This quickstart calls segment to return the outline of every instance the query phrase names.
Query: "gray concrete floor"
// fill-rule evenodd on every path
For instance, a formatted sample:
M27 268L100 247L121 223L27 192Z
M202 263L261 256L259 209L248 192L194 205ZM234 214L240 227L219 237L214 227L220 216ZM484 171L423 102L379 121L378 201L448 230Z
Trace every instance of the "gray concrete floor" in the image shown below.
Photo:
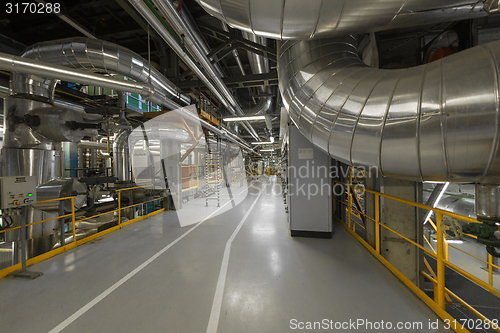
M379 262L341 226L334 224L334 235L332 240L290 237L282 198L275 177L262 178L250 187L246 196L235 208L223 210L193 229L193 225L181 227L175 212L164 212L30 267L34 271L40 271L45 274L35 280L7 278L0 280L0 332L48 332L57 327L63 327L62 332L206 332L209 319L212 312L219 316L217 332L294 332L294 324L327 320L346 322L362 319L375 323L421 322L424 328L393 330L403 332L444 332L443 323L439 320L440 329L429 329L429 321L436 322L437 316ZM248 217L232 242L220 310L213 312L214 296L220 274L226 243L247 213ZM188 231L192 230L169 248L165 247ZM362 332L372 332L364 326L357 329ZM155 259L143 264L160 251ZM260 197L256 196L261 189L265 190ZM256 205L248 212L257 197Z

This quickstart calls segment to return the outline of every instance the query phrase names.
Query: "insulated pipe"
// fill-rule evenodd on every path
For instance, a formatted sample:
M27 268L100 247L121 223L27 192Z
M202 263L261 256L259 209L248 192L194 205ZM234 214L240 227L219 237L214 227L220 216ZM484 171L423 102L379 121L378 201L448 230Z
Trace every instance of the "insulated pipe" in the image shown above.
M117 134L113 143L113 173L116 178L120 181L128 182L132 180L131 170L130 163L130 157L128 141L129 136L131 132L130 130L122 130Z
M180 17L176 10L170 2L165 3L156 1L152 2L159 8L160 12L180 35L184 35L184 39L185 45L180 45L168 31L142 0L128 0L131 4L156 31L186 64L190 69L194 71L197 75L227 108L233 115L242 115L244 114L231 92L217 74L211 63L201 50L197 48L194 42L194 37ZM243 125L256 140L260 140L256 132L248 122L244 122ZM184 50L184 47L188 48L193 55L202 66L204 71L203 72Z
M440 181L500 184L500 160L498 151L500 119L499 100L499 79L500 41L472 48L429 64L407 69L393 70L381 70L366 66L359 57L353 36L328 40L296 41L285 41L279 49L278 56L279 87L290 116L299 129L312 143L342 162L359 167L378 167L382 175L419 181Z
M235 50L232 50L233 57L234 57L236 61L242 75L246 75L243 65L239 56L239 54L238 50L234 49ZM227 24L222 21L220 21L222 29L226 32L229 32L229 30L227 26Z
M196 0L209 14L225 22L234 28L265 37L284 40L291 39L309 40L315 38L327 38L351 34L357 34L429 24L434 24L449 21L481 17L488 15L482 9L484 0L321 0L306 1L302 0Z
M171 2L167 0L165 1L152 0L152 3L158 8L160 13L165 17L167 21L178 35L183 37L184 47L189 50L195 59L200 62L202 67L213 80L218 89L226 98L232 107L231 108L238 114L243 115L240 107L234 98L231 92L223 82L220 76L216 71L214 66L206 56L205 52L201 48L196 41L196 39L193 32L189 30L188 26L179 15Z
M251 147L230 136L224 131L197 117L190 112L186 111L179 105L169 99L163 94L155 93L153 87L147 85L143 85L130 81L126 81L78 70L34 60L26 59L16 56L3 53L0 53L0 69L6 70L13 73L26 74L33 74L42 77L67 80L74 82L98 86L121 91L125 91L137 93L156 104L165 106L176 110L185 117L200 123L202 126L226 139L235 143L244 149L254 152Z
M148 97L154 93L153 87L148 84L141 84L131 81L127 81L92 73L31 59L16 56L4 53L0 53L0 69L8 71L12 73L12 81L16 80L19 81L19 77L30 77L34 76L47 78L54 82L58 79L103 87L106 88L126 91L140 94ZM54 84L51 91L48 84L43 88L46 92L42 95L33 95L36 97L46 97L46 100L52 100ZM12 90L13 96L20 94L15 85ZM31 92L26 94L22 93L21 94L25 96L32 93L35 89L28 88L25 92ZM30 86L37 80L35 79L26 85Z
M209 47L207 46L205 41L202 36L202 35L189 12L182 3L181 9L178 13L182 21L185 25L188 31L192 34L193 40L197 48L203 51L203 54L208 55L211 51ZM219 65L217 63L213 65L215 70L219 76L219 77L223 77L224 75ZM177 1L172 4L177 8L179 6ZM177 31L178 35L183 35L182 31ZM208 60L215 60L216 56L213 58Z
M248 56L251 69L253 74L262 74L269 73L269 63L268 59L249 51L247 51ZM254 107L250 108L244 110L246 114L264 114L268 112L272 107L272 96L266 97L261 97L258 103ZM243 37L255 43L258 43L264 46L267 46L267 42L265 38L256 36L256 35L245 32L242 32ZM267 94L269 95L271 91L269 87L261 86L263 87L259 87L259 91L263 94ZM270 132L272 128L268 128Z
M41 61L64 66L63 68L72 67L76 69L83 69L87 71L122 75L144 84L149 84L153 86L156 93L171 99L178 99L182 104L186 105L190 103L189 97L180 94L178 88L169 81L157 70L149 65L145 59L128 49L110 42L88 38L77 37L38 43L25 50L22 56L25 60ZM35 96L39 98L44 98L52 103L55 80L47 80L42 76L46 71L46 67L38 71L36 67L28 74L15 75L11 76L12 95ZM80 81L75 81L75 77L68 77L58 71L56 79L85 83ZM125 87L136 83L123 80L124 88L116 90L134 92ZM136 92L147 96L152 95L150 90L145 92ZM99 87L110 88L100 83L95 83ZM105 81L107 77L101 76L101 80Z
M78 148L91 149L107 150L107 143L103 143L90 141L80 141L78 144Z

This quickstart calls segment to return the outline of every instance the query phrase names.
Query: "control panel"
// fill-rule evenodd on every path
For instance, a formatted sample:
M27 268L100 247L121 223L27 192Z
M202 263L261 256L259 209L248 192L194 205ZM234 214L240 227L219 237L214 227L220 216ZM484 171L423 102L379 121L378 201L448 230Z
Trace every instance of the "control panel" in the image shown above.
M37 202L36 195L36 177L32 176L13 176L11 177L0 177L0 195L1 209L16 208L33 204Z

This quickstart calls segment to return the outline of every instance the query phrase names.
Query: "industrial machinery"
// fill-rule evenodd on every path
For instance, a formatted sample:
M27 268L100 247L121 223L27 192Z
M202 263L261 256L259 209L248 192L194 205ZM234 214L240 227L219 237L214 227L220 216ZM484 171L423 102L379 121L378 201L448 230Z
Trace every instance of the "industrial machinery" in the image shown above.
M37 199L36 180L35 176L15 176L13 177L0 177L0 193L1 209L3 210L15 208L18 208L36 203Z
M141 206L123 209L122 215L114 212L120 199L127 206L157 198L164 198L163 207L180 210L184 201L210 194L216 185L213 181L204 182L205 176L210 174L210 165L204 166L199 162L205 159L205 141L209 146L214 137L204 137L206 131L197 133L196 141L203 141L203 145L192 147L186 143L193 133L181 126L183 121L196 121L224 138L219 145L226 166L225 177L229 180L241 178L232 171L244 172L244 160L234 160L240 151L240 146L252 150L229 130L216 126L181 108L192 102L190 97L179 94L177 88L138 54L112 43L88 38L72 38L41 43L26 49L22 57L10 58L11 82L10 96L4 100L5 120L3 146L1 152L1 198L4 220L0 228L5 229L24 225L28 227L0 233L0 241L13 243L11 262L0 262L0 267L19 262L73 241L69 218L56 218L74 210L76 219L100 215L75 224L77 240L124 221L146 214ZM133 172L130 150L135 148L130 136L136 128L141 129L151 118L133 112L134 117L129 116L128 103L133 103L131 91L141 100L149 97L148 109L155 107L154 118L174 109L181 111L175 132L167 133L156 127L158 137L148 142L148 151L155 157L184 154L178 164L166 164L170 176L162 174L163 187L142 186L141 175ZM54 90L58 80L87 84L89 89L105 88L112 99L104 101L100 107L84 107L70 103L55 103ZM123 76L127 80L91 73L97 72ZM167 134L171 139L167 145L161 145L161 140ZM26 251L22 253L21 239L26 240ZM32 224L43 220L50 220L43 223ZM8 213L15 208L16 214ZM71 67L80 67L78 72ZM24 238L20 230L27 233Z

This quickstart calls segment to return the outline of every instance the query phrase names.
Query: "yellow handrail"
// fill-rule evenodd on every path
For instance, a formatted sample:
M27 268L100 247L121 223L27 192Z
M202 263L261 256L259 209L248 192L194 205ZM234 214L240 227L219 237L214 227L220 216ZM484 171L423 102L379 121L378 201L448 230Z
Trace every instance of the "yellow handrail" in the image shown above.
M440 225L444 215L468 222L473 223L482 223L472 218L437 208L403 199L379 192L370 190L363 188L363 191L375 195L375 216L371 217L355 208L352 201L352 194L355 189L353 183L352 168L349 174L349 184L338 182L333 182L346 186L347 202L338 200L334 196L334 200L346 205L347 215L347 220L344 225L358 240L362 240L355 233L356 225L361 226L352 216L360 217L364 216L375 223L375 249L372 250L379 260L383 261L385 265L389 267L385 262L380 255L380 226L390 231L420 249L431 257L437 260L437 277L434 279L424 272L420 272L435 284L434 302L436 307L431 306L436 312L445 311L445 296L447 292L460 303L474 313L483 320L488 320L483 315L457 296L448 290L445 285L445 267L447 266L495 295L500 297L500 291L493 287L493 268L500 268L493 264L491 255L488 256L488 261L483 260L456 247L448 244L445 240L444 233ZM422 236L434 253L428 250L423 246L385 225L380 223L380 198L382 197L418 208L434 211L436 214L436 223L431 222L431 224L436 231L437 249L435 250L427 237ZM448 245L475 258L488 265L489 284L483 281L453 264L449 260ZM411 288L418 294L417 288L414 284ZM459 328L455 331L467 331ZM399 270L397 276L401 278ZM390 268L394 272L395 268ZM366 242L365 246L369 246Z

